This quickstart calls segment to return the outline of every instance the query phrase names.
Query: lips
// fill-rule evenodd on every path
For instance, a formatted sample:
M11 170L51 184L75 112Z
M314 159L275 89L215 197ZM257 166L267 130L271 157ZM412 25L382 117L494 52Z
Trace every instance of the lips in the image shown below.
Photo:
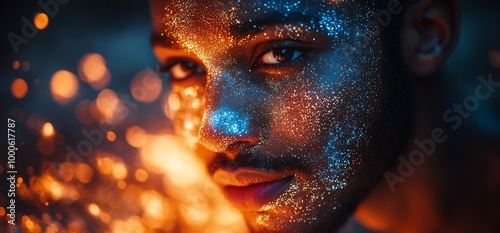
M221 169L218 170L213 174L215 182L222 186L224 192L228 200L233 203L234 206L241 210L255 210L259 209L268 203L278 198L289 186L293 182L294 176L282 173L268 172L260 170L248 169L243 169L241 168L234 171L229 171Z

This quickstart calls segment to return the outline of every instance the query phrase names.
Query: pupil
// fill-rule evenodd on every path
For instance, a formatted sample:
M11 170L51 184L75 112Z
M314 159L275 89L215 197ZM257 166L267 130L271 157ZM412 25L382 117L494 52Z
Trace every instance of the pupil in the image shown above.
M277 48L273 50L273 55L275 59L279 62L284 62L289 61L293 58L293 54L294 54L293 50L292 50L285 48Z
M181 66L184 72L190 72L192 71L194 67L194 63L192 62L183 62L182 61Z

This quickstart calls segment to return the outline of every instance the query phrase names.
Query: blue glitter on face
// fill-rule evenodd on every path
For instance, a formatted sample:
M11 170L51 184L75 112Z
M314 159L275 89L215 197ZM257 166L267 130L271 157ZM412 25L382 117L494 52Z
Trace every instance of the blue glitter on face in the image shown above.
M222 134L230 136L238 136L247 135L249 132L249 117L244 115L240 112L229 109L229 108L224 107L214 111L211 115L209 121L208 119L210 125L213 129L215 133Z

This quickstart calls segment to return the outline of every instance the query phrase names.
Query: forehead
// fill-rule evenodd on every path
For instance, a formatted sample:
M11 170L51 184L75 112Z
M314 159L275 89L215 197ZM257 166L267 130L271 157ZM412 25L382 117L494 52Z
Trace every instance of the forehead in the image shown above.
M174 34L183 31L192 30L190 33L195 33L201 30L192 31L196 28L203 29L203 33L213 33L213 29L220 30L229 30L231 27L251 25L254 21L256 23L262 19L277 22L291 16L296 16L298 14L312 18L316 18L321 22L326 24L334 22L338 16L354 10L359 13L368 11L370 6L376 4L367 2L348 0L310 0L300 1L282 0L260 1L243 0L225 1L211 1L189 0L184 1L164 0L150 0L155 33L161 33Z
M321 0L297 1L285 0L263 1L238 0L232 1L206 1L188 0L184 1L164 0L151 0L151 7L154 29L154 38L159 38L160 43L154 44L169 47L178 46L189 52L196 52L199 59L207 61L216 54L225 53L236 46L244 47L258 36L269 36L273 39L279 39L285 34L287 39L298 39L307 37L313 32L320 33L338 39L337 37L350 37L357 30L353 25L366 22L370 11L374 8L375 3L350 0Z

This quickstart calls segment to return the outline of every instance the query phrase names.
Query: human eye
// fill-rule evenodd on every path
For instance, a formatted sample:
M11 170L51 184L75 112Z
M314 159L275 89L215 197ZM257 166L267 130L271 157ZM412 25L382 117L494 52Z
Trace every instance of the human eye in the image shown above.
M172 81L179 81L188 79L194 76L205 75L206 73L205 68L197 63L191 60L187 59L173 59L167 63L167 65L160 68L160 73L168 75Z
M305 42L291 41L280 41L276 42L272 42L266 43L259 45L255 52L256 58L254 64L256 66L277 66L284 65L288 63L292 62L300 58L307 53L314 50L314 45Z

